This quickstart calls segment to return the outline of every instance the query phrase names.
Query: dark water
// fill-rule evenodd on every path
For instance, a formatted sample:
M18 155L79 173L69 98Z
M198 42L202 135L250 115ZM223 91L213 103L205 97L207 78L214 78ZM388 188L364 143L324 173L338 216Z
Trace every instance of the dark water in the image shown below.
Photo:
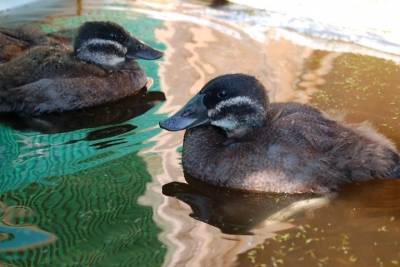
M202 2L124 1L48 1L0 14L0 24L10 26L26 23L35 23L48 33L59 32L71 37L75 29L85 20L111 20L119 23L142 40L164 51L165 55L161 61L139 62L153 81L147 94L84 111L30 118L5 115L0 117L0 265L9 266L303 266L400 266L400 181L377 181L345 187L338 194L324 197L309 195L252 194L214 188L204 184L185 182L180 163L182 133L166 133L157 127L158 121L179 108L211 78L223 73L243 72L255 75L267 86L272 101L296 101L313 105L348 122L368 122L400 146L400 59L395 53L385 53L385 43L378 43L379 38L359 35L372 47L341 41L329 27L309 22L309 36L296 33L296 23L289 28L269 23L278 15L233 4L224 1ZM318 36L323 28L325 36Z

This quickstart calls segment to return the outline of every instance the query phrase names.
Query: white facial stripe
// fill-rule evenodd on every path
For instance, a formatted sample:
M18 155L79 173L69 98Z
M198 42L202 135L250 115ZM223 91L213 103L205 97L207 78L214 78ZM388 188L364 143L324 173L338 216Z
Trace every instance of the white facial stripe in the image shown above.
M226 100L219 102L214 109L209 110L208 113L209 116L212 116L218 113L224 108L230 106L250 105L251 106L261 110L263 110L263 107L257 103L246 96L238 96L236 97L230 98Z
M102 65L107 66L114 66L119 64L125 61L125 57L117 55L122 53L124 56L128 50L119 43L115 41L100 39L96 38L87 41L83 43L81 47L77 51L77 55L80 59ZM99 44L99 46L106 45L111 45L121 53L107 53L103 51L99 50L95 51L91 51L88 46L94 46Z
M217 114L217 113L216 109L212 109L208 110L208 117L212 117L213 115Z
M79 58L86 61L106 66L114 66L119 64L125 61L125 57L120 57L114 54L109 54L98 52L90 52L86 50L82 52L79 52Z
M220 127L224 129L229 131L232 130L236 129L238 125L238 123L234 118L230 117L227 117L219 120L213 121L210 123L215 126Z
M85 41L78 50L78 53L80 49L86 47L93 45L111 45L113 46L122 53L125 54L127 53L127 48L115 41L109 40L107 40L96 38Z
M97 62L103 62L102 65L107 65L114 66L119 64L125 61L125 59L124 57L120 57L116 55L110 54L103 54L97 53L96 56L98 58Z

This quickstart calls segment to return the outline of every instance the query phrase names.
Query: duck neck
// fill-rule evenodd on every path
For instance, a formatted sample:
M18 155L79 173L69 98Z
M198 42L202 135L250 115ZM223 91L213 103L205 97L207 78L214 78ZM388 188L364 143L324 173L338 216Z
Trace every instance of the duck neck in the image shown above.
M259 129L263 128L267 123L267 117L264 115L260 115L257 119L257 115L254 115L256 118L252 119L249 124L249 121L244 121L247 123L240 124L236 127L232 129L224 129L225 132L228 139L231 139L239 141L243 140L247 140L251 139L255 136Z

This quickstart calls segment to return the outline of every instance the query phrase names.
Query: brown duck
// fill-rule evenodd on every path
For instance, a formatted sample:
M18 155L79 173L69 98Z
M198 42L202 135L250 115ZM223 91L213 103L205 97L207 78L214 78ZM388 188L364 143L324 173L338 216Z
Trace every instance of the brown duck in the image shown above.
M0 65L0 112L12 112L30 114L60 112L79 109L117 100L135 93L145 86L147 79L146 75L134 59L138 58L151 60L160 58L163 53L144 44L132 36L120 26L111 22L87 22L80 27L74 43L73 51L62 45L47 45L34 47L10 61Z
M27 50L35 46L44 45L54 45L56 44L61 45L66 44L70 42L70 38L66 36L59 34L46 34L41 31L37 28L29 25L25 25L15 28L6 28L0 27L0 63L6 62L18 56Z
M254 191L297 193L309 192L324 193L337 189L342 184L355 181L362 181L377 178L400 177L400 160L399 155L393 143L370 127L364 124L354 125L347 125L329 118L313 107L295 103L269 103L264 86L254 77L242 74L230 74L218 77L212 80L178 112L170 118L159 123L162 128L173 131L187 129L184 137L182 162L184 170L189 176L218 186Z

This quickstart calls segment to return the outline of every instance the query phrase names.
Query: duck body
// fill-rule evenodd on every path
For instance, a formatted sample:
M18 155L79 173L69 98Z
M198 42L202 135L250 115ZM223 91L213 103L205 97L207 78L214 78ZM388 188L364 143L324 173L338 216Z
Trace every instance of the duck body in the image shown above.
M268 103L267 99L262 100L262 93L256 97L253 91L262 90L261 85L250 76L238 75L226 75L219 79L229 79L222 83L217 78L205 86L200 93L207 110L203 115L209 117L201 123L196 122L194 127L189 126L184 136L182 161L184 172L191 177L214 185L250 191L289 193L324 193L336 190L344 183L380 178L397 177L400 164L400 158L395 146L390 141L367 124L348 125L331 119L313 107L296 103ZM194 108L192 103L166 121L159 123L163 128L178 130L183 126L177 122L185 115L193 116L200 108ZM226 99L218 100L211 92L225 90ZM254 123L254 117L259 117L258 121ZM244 78L247 82L237 81ZM265 110L260 108L265 105ZM179 124L176 128L173 124ZM233 90L229 92L231 86Z
M325 117L318 111L308 106L292 103L278 103L270 105L270 114L277 114L277 118L258 129L245 139L230 142L223 132L214 126L201 126L187 130L184 137L182 162L185 172L191 176L214 185L246 190L291 193L313 192L322 193L337 189L342 184L349 182L388 177L397 165L400 165L399 157L394 146L385 138L367 125L360 125L347 127Z
M150 50L150 59L161 57L161 52L154 50L136 40L132 41L130 36L118 25L106 22L93 22L84 24L79 32L74 50L61 45L39 46L33 47L17 57L5 63L0 65L0 112L9 112L29 114L34 114L69 111L98 105L104 103L111 102L136 93L145 86L148 78L137 62L128 57L128 44L120 44L124 42L137 42L133 46L139 45L144 49ZM102 36L86 36L88 31L95 33L98 26ZM128 41L112 40L119 32ZM106 39L107 30L112 38ZM135 54L137 50L130 53Z
M38 46L30 50L25 54L5 64L0 65L0 112L14 112L32 114L55 112L60 112L79 109L117 100L135 93L145 86L148 78L136 62L127 62L116 70L108 70L96 65L75 59L68 49L61 47Z
M25 51L33 47L41 45L62 45L67 42L67 38L63 36L53 35L47 35L42 32L37 28L29 26L22 26L15 28L6 28L0 27L0 63L8 62L10 60L20 55Z

